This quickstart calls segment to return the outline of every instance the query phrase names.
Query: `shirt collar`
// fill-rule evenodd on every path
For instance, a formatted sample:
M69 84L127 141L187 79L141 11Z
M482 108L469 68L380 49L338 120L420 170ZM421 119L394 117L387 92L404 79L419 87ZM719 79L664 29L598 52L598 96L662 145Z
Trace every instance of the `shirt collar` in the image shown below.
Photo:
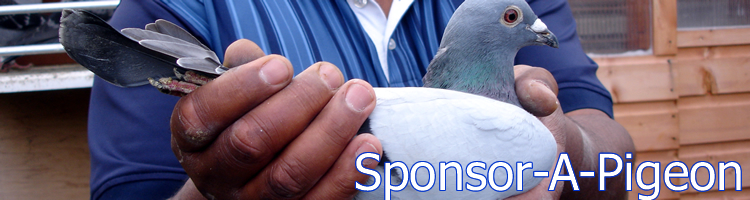
M389 81L388 54L388 46L393 33L401 20L415 0L393 0L387 19L381 8L375 0L347 0L350 7L356 16L362 27L368 35L376 48L381 66L386 77Z

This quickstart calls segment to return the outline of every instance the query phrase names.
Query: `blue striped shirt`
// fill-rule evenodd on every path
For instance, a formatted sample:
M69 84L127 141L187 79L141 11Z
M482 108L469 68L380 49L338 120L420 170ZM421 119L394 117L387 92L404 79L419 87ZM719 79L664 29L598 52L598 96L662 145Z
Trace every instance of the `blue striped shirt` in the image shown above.
M234 1L212 0L123 0L109 23L117 28L134 27L141 28L159 18L166 19L186 28L223 57L223 51L234 41L240 38L246 38L255 42L267 53L284 55L292 62L296 74L317 61L328 61L339 67L346 78L361 78L378 87L421 86L423 76L430 61L437 51L443 30L453 12L463 0L416 0L404 16L392 36L397 45L395 49L388 51L389 82L383 73L376 49L345 0L240 0ZM88 135L92 161L91 194L93 199L117 197L131 199L143 199L142 195L151 194L155 198L172 195L187 177L170 149L169 117L178 98L162 94L150 86L131 88L119 88L96 78L92 89L89 116ZM583 53L575 28L575 23L566 0L527 0L536 13L559 38L560 49L533 46L522 49L516 57L516 63L544 67L554 75L560 88L559 98L564 111L586 108L599 109L612 116L612 104L609 94L596 77L597 65ZM157 187L152 185L167 185L163 181L171 181L174 186Z

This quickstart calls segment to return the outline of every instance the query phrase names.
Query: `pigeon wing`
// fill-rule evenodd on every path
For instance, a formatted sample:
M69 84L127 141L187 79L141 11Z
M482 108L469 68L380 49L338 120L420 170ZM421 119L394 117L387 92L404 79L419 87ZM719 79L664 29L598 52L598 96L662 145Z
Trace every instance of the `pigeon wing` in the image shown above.
M146 39L139 42L144 47L178 58L178 61L185 58L196 59L207 59L209 65L198 65L180 66L188 69L195 70L211 74L218 74L216 69L222 65L215 59L216 55L213 51L204 49L199 46L189 43L183 41L177 42L161 40L154 40Z
M191 60L199 59L209 61L211 62L204 62L206 65L183 65L178 62L178 65L185 68L215 74L219 74L216 68L220 66L220 61L216 53L209 49L188 33L170 22L163 20L159 20L164 22L162 23L151 23L154 24L169 24L173 25L165 27L176 27L179 31L166 31L166 34L150 30L148 28L151 24L147 25L147 29L129 28L121 30L123 34L139 42L145 47L174 57L180 59L188 58ZM162 31L168 28L164 27L156 29ZM191 39L189 41L183 39L185 38ZM181 63L188 63L186 60ZM185 36L187 33L189 37ZM195 64L194 62L189 62L190 63Z
M68 55L80 64L108 82L121 87L133 87L148 84L148 78L174 77L173 68L177 66L175 58L146 48L122 34L100 18L87 11L66 9L61 17L60 41Z
M211 50L202 43L195 37L184 29L180 27L173 23L163 19L159 19L153 23L151 23L146 26L146 30L148 30L172 36L191 43L202 47L207 50Z

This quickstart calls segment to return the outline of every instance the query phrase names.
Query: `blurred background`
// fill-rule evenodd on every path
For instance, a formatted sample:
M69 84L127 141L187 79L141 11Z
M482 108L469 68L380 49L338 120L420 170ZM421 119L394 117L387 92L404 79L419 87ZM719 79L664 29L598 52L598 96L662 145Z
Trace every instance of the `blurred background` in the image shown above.
M600 66L597 74L612 95L615 106L615 119L629 131L636 145L638 161L659 161L663 167L672 161L682 161L689 166L698 161L707 161L715 165L722 161L736 161L745 166L750 166L750 12L750 0L568 0L578 25L578 32L585 50ZM59 9L47 9L43 6L58 5L52 0L0 0L0 59L3 63L0 73L0 199L88 199L89 154L86 142L86 119L92 74L67 57L56 39L59 25ZM680 193L672 192L662 185L660 199L750 199L750 181L743 181L744 191L734 191L734 171L728 170L725 191L717 191L717 183L711 192L699 193L692 189ZM90 6L106 19L118 1L67 2L67 6ZM647 169L643 172L645 183L652 183L654 170ZM637 193L650 194L654 191L641 191L635 185L629 199L637 199ZM698 174L698 182L704 184L709 180L704 168ZM672 179L675 184L683 183L689 180ZM30 6L34 14L28 13L24 5ZM750 177L747 171L742 177Z

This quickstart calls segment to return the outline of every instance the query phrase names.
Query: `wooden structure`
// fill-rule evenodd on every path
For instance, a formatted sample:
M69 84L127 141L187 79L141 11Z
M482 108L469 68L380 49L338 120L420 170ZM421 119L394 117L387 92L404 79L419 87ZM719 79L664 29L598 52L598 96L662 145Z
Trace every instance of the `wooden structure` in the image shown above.
M603 57L593 59L601 66L597 73L603 83L611 92L615 105L615 119L629 131L636 145L637 153L637 161L634 166L643 161L660 161L662 169L671 161L682 161L689 166L698 161L709 161L716 167L717 162L736 161L745 166L750 166L750 36L750 28L736 28L677 31L677 0L653 0L653 55L645 56L607 58ZM746 172L742 174L744 191L734 191L734 178L728 178L726 191L717 191L718 184L709 192L699 193L692 189L679 193L666 189L662 180L660 199L750 199L750 173ZM642 192L635 185L629 199L638 199L638 193L651 194L653 191ZM699 183L704 184L708 181L706 170L698 174ZM654 172L644 172L646 183L653 179L648 175ZM685 179L674 182L680 184L689 181ZM734 177L733 173L727 172L727 177Z
M653 40L653 55L625 57L599 57L593 59L601 65L597 75L611 92L615 103L615 117L630 133L635 142L637 150L637 164L643 161L660 161L663 167L671 161L683 161L689 166L698 161L708 161L714 164L720 161L736 161L745 166L750 166L750 36L750 28L677 31L677 0L652 0ZM0 94L0 199L88 199L89 158L85 132L88 89L63 91L5 94ZM660 199L731 199L750 198L750 170L742 174L744 191L734 191L733 178L728 178L726 191L717 191L716 185L711 192L699 193L692 189L680 193L672 192L662 185ZM638 190L635 185L629 199L637 199L637 193L652 194ZM652 173L646 170L644 180L653 180ZM702 184L707 181L705 173L698 178ZM678 180L682 184L688 180Z

